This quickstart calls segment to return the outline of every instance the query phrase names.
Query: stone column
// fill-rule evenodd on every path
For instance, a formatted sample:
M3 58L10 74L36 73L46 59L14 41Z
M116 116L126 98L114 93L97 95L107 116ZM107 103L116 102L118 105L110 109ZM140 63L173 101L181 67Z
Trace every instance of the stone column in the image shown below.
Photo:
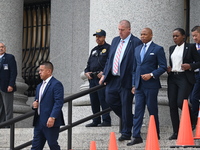
M200 4L200 1L198 0L194 0L190 1L190 32L192 28L197 25L200 25L200 16L199 18L200 6L199 8ZM192 38L192 36L190 36L191 40L191 42L194 42Z
M84 106L92 104L90 103L90 99L89 94L86 95L79 98L74 101L73 100L73 105L78 106ZM84 72L81 72L80 76L81 78L84 82L80 87L80 91L83 91L89 89L89 83L87 78L84 74Z
M14 114L18 114L23 113L30 111L31 108L27 105L26 104L27 99L28 101L28 97L24 95L24 91L29 87L24 83L24 81L22 78L21 70L22 66L22 47L23 19L23 9L24 1L22 0L1 0L0 11L0 16L1 20L0 27L0 31L1 35L0 40L4 41L7 47L7 53L13 54L15 57L17 64L18 75L16 80L17 90L14 95Z
M79 91L79 87L83 81L80 79L80 74L84 69L86 65L88 57L88 50L89 44L88 40L89 34L89 0L51 0L51 26L50 49L50 60L54 65L54 76L63 83L64 87L64 91L66 96L75 93Z

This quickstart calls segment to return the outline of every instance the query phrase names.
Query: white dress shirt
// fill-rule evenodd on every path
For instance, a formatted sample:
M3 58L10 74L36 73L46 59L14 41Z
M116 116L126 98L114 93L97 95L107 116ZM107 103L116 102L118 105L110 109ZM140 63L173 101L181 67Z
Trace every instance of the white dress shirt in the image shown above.
M175 48L174 51L171 56L171 60L173 65L172 66L172 70L170 71L175 72L183 72L185 71L181 69L181 65L183 62L183 55L184 47L185 43L181 44L183 45L178 46L178 44Z

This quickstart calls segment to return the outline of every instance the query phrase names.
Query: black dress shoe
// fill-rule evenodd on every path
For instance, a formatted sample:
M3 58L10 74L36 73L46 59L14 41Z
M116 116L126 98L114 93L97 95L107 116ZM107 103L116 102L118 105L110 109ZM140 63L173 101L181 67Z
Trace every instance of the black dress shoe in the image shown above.
M173 135L169 137L169 140L173 140L177 139L178 134L177 133L173 133Z
M135 145L136 144L143 143L143 141L141 137L137 138L134 138L130 141L132 142L127 143L127 146Z
M196 126L197 125L192 125L192 131L195 130Z
M85 127L97 127L99 125L93 122L91 123L86 125Z
M111 125L111 123L106 122L102 122L104 123L98 124L98 127L110 127Z
M131 137L123 135L121 135L118 139L118 141L130 140L131 138Z

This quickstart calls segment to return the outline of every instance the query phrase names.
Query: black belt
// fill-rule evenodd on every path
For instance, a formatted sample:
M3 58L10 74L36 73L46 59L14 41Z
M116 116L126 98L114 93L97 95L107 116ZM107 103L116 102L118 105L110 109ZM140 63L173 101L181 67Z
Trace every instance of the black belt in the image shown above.
M171 74L176 75L184 74L186 72L171 72Z
M98 78L97 75L102 71L95 71L97 72L93 72L89 75L93 78Z

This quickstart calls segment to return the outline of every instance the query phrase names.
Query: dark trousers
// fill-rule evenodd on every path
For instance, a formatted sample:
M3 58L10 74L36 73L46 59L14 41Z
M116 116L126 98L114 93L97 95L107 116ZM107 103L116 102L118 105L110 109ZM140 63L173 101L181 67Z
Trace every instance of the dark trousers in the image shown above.
M102 110L104 110L108 108L109 108L109 107L105 100L105 88L104 88L90 94L91 107L92 109L93 114L100 112L100 108L101 106ZM90 88L94 87L98 85L99 85L99 80L98 78L94 78L90 80L89 79L90 87ZM110 113L105 113L107 114L103 114L102 117L103 122L110 123L111 123L111 120ZM100 116L98 117L93 119L93 122L97 124L100 124L101 122L101 118Z
M13 118L13 104L14 94L13 92L9 93L6 93L0 90L0 123L8 120Z
M135 110L133 124L134 124L133 129L133 137L141 137L140 132L142 126L144 114L145 112L145 107L147 104L147 108L149 112L149 115L154 115L155 119L156 126L158 135L159 137L159 127L158 110L158 105L157 101L158 91L160 89L148 89L141 85L135 92Z
M120 77L115 77L113 76L111 80L107 83L106 90L106 101L111 108L115 113L117 116L121 118L122 124L121 134L127 136L131 136L132 125L133 123L132 105L133 101L133 94L131 93L131 89L129 89L121 87L121 84Z
M196 83L195 83L192 91L190 95L190 101L192 108L192 115L194 116L193 123L195 125L197 121L199 110L200 101L199 103L200 97L200 76L199 72L197 73L195 73L195 75Z
M41 121L38 121L36 124L35 128L34 129L34 136L33 138L31 150L43 150L43 148L47 140L50 150L60 150L60 146L59 146L57 141L59 136L59 131L60 127L53 127L49 128L45 126L44 126L39 122ZM39 120L39 118L37 119Z
M177 75L172 74L168 76L168 95L170 111L170 115L172 123L174 133L178 133L179 127L179 121L180 123L178 108L181 109L182 109L182 107L184 99L188 99L189 96L192 90L193 86L188 80L185 74L186 73L182 73Z

